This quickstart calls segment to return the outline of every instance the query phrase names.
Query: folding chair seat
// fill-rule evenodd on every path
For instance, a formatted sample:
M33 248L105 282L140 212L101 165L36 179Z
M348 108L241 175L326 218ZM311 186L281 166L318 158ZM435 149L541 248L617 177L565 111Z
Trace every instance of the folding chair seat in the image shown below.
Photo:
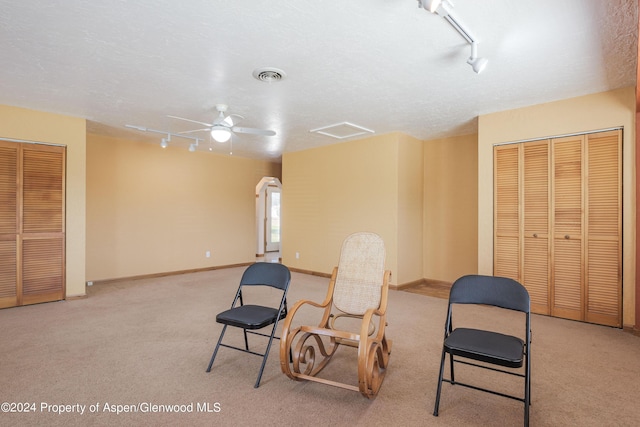
M530 391L530 366L531 346L530 299L527 290L515 280L500 277L469 275L455 281L450 292L441 360L435 405L433 415L438 417L442 382L458 385L521 401L524 405L524 425L529 426ZM521 337L503 333L499 330L500 319L496 318L492 330L463 327L454 328L452 318L455 304L471 304L496 307L524 313ZM462 382L456 379L454 369L456 362L501 373L522 377L524 381L524 389L522 395L512 395ZM446 354L449 354L450 378L444 378ZM491 367L491 365L514 369L510 370ZM468 361L470 360L484 363L482 364Z
M273 339L280 339L275 335L278 322L287 316L287 303L286 299L291 277L289 269L283 264L261 262L250 265L244 272L230 309L224 311L216 315L216 323L224 324L206 372L210 372L220 346L260 356L263 358L257 379L254 388L259 386L269 353ZM257 287L270 287L282 292L278 305L271 306L251 304L245 304L244 300L250 292L249 288ZM222 343L228 326L242 329L244 336L244 348ZM268 338L266 349L263 353L251 351L249 347L248 334L260 335ZM268 334L257 331L271 325L271 329Z
M357 391L369 398L375 398L383 381L389 361L391 346L385 335L387 298L390 272L384 270L385 252L383 240L377 234L364 232L349 235L343 243L339 264L334 268L325 300L321 303L305 300L297 301L283 325L282 338L280 342L280 359L282 371L292 379L314 381L351 390ZM318 376L342 346L357 348L357 375L358 385L322 378ZM320 319L317 325L306 325L294 326L295 315L303 306L311 312L316 311ZM351 321L352 329L344 328Z

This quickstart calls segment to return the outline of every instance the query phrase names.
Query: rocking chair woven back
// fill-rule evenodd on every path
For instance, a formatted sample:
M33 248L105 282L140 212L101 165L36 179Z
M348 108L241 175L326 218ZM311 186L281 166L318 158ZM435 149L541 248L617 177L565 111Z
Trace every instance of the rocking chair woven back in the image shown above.
M367 232L359 232L349 236L343 241L336 279L333 300L335 307L345 313L355 315L363 315L369 308L378 308L381 301L381 289L383 284L386 252L383 240L378 234Z

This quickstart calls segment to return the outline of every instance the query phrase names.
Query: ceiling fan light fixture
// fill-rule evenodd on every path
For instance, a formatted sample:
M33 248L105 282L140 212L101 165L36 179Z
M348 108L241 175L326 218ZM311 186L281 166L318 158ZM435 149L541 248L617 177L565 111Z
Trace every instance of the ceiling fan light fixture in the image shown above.
M222 143L226 142L230 139L231 135L231 132L226 127L222 126L213 126L211 130L211 137L216 141L220 143Z

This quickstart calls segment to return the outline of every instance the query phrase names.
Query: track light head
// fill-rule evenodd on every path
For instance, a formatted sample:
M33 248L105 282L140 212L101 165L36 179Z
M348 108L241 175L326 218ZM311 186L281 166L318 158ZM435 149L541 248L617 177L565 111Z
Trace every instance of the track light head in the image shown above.
M419 4L419 6L432 13L435 13L436 9L440 6L441 2L441 0L418 0Z
M447 0L418 0L419 6L423 8L427 11L431 13L435 13L441 16L446 16L450 13L450 9L453 5Z
M194 152L195 150L196 149L194 144L192 144L194 143L190 144L189 149L190 152Z
M470 57L467 63L472 66L474 72L478 74L479 74L485 69L487 64L488 64L488 60L485 58L480 58L472 59Z
M160 146L163 148L167 148L168 144L168 143L167 139L163 138L162 138Z
M473 71L479 75L486 67L489 61L485 58L479 57L477 55L477 42L473 42L471 45L471 55L467 61L468 64L472 66Z

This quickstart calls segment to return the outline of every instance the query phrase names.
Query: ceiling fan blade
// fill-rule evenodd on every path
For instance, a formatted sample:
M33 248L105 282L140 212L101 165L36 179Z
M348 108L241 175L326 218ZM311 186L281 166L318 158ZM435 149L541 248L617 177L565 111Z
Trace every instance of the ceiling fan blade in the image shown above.
M203 128L201 129L189 130L187 131L177 132L177 134L185 134L199 132L205 131L209 131L212 129L210 128Z
M228 126L231 127L235 124L244 119L244 117L240 115L236 114L230 114L223 119L221 123L223 123Z
M212 124L202 122L189 119L176 116L168 115L166 116L170 118L171 118L185 121L203 125L206 126L212 126Z
M268 136L272 136L276 135L276 132L272 130L259 129L234 126L231 130L236 133L252 134L257 135Z

